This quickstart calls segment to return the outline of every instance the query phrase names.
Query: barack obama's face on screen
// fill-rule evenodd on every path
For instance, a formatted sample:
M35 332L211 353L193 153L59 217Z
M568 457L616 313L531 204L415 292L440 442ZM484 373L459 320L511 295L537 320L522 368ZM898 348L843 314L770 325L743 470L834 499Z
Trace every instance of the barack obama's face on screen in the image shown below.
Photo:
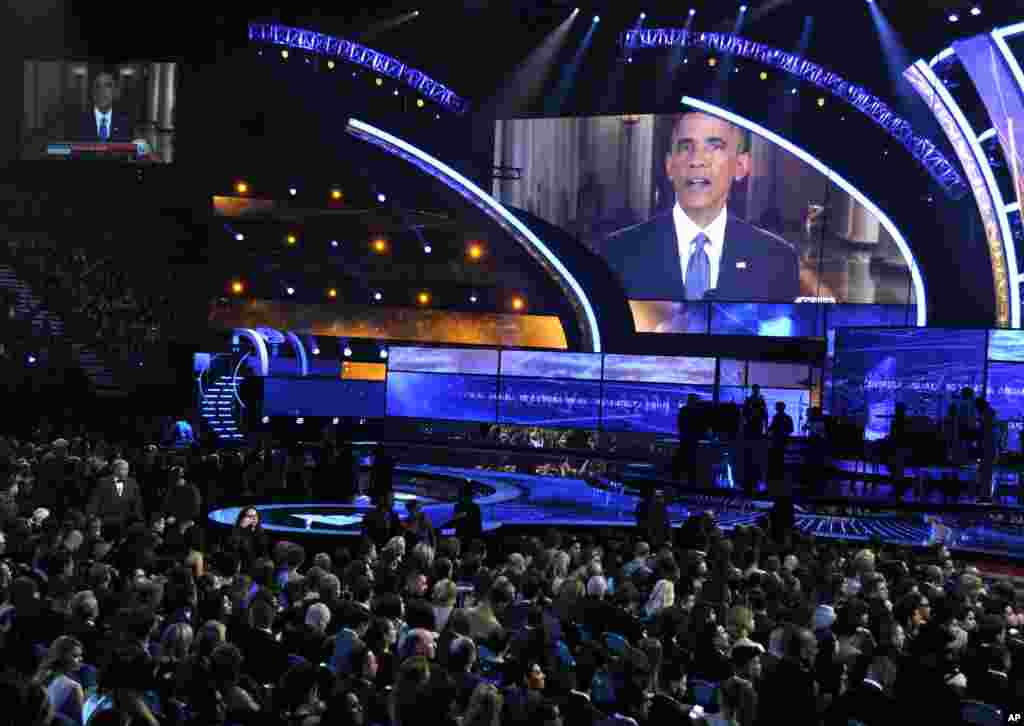
M101 112L105 113L110 110L115 96L116 87L115 80L112 74L107 72L102 72L96 76L93 82L93 101L96 108Z
M693 222L703 228L708 227L718 216L726 204L733 181L745 178L750 173L750 155L745 133L729 122L705 113L695 112L681 115L676 120L672 133L670 149L665 161L667 174L672 182L679 205Z

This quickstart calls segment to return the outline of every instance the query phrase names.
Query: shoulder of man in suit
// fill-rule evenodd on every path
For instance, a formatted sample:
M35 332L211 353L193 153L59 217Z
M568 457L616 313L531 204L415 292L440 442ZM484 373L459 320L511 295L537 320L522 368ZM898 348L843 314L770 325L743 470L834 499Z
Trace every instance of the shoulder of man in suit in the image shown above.
M796 252L796 246L781 236L777 234L759 227L747 221L735 216L729 215L728 222L739 226L746 227L755 234L765 237L785 248L795 254Z
M606 238L611 242L621 237L626 236L643 228L665 222L666 219L670 219L670 212L661 212L644 221L623 228L615 231Z

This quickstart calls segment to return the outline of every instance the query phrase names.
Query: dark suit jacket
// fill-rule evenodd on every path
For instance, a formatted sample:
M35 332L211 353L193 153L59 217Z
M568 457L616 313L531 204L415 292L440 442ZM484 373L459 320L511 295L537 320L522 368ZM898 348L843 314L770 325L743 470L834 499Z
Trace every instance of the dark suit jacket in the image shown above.
M242 651L244 659L243 666L243 671L249 675L260 684L272 683L276 685L282 676L288 669L289 664L286 646L267 632L247 627L237 636L236 643Z
M562 712L565 726L594 726L606 720L606 715L594 706L586 695L577 691L571 691L567 697Z
M781 238L730 215L727 221L723 252L714 294L706 296L722 300L780 302L791 302L800 295L798 255L793 245ZM686 294L673 216L670 211L656 216L646 222L618 231L605 241L603 257L622 282L628 299L685 300Z
M73 115L66 129L69 136L66 141L93 142L100 142L94 109L91 105L86 111ZM108 142L131 142L134 138L136 121L128 112L115 106L112 110Z
M849 720L856 720L868 726L880 726L899 719L895 701L874 685L862 682L853 686L842 696L837 699L826 718L826 724L832 724L846 726ZM925 693L921 697L927 697Z
M144 519L141 496L138 485L134 478L129 477L125 482L122 495L118 496L113 478L108 476L101 479L97 484L90 499L87 509L89 515L97 515L103 520L104 524L112 524L123 525L131 515L140 520Z

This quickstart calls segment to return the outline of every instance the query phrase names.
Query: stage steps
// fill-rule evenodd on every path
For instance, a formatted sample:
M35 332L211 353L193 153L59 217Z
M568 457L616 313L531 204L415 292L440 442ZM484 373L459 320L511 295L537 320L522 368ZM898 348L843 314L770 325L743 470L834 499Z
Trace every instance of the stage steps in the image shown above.
M239 441L245 438L239 428L236 410L235 390L237 384L241 382L243 376L221 375L210 383L203 393L201 404L201 415L206 423L221 441Z
M0 264L0 288L14 293L16 297L16 312L18 316L30 320L32 326L33 334L43 337L49 332L50 337L58 340L64 337L64 321L57 315L44 307L41 299L35 295L30 285L17 276L16 271L8 265Z

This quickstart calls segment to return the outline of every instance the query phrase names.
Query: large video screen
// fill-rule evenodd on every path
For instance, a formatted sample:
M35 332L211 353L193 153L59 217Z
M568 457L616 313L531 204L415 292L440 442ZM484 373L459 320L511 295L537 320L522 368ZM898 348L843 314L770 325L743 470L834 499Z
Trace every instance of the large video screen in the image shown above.
M27 160L100 160L139 163L171 163L174 159L178 64L171 62L140 62L109 65L100 62L64 60L27 60L24 65L24 110L21 131L21 157Z
M507 378L502 377L498 413L498 424L531 425L560 428L598 429L601 410L601 383L596 381L537 379L513 377Z
M832 414L851 418L864 423L866 439L873 440L884 438L888 433L896 401L906 403L908 415L925 417L934 421L941 420L946 414L949 405L964 387L980 390L984 377L986 331L923 329L888 330L880 329L841 329L837 334L836 355L832 370Z
M643 432L675 436L678 432L677 420L679 408L684 406L690 393L697 395L700 400L709 401L713 399L713 386L628 383L604 382L603 395L602 429L613 432Z
M266 377L264 381L263 414L269 416L340 417L376 418L385 416L385 385L383 381L373 381L314 378L276 378Z
M823 302L912 305L911 264L881 220L827 174L798 154L724 119L704 112L688 111L679 114L497 120L494 163L522 170L515 180L499 179L493 184L496 197L507 205L525 209L570 232L606 261L621 283L631 304L639 332L703 332L706 313L686 302L701 301L792 304ZM752 319L744 324L744 332L759 334L767 324L771 335L815 335L816 324L803 322L803 313L787 313L793 324Z
M387 416L484 422L495 422L497 407L497 376L474 376L447 374L417 373L390 371L387 381Z

